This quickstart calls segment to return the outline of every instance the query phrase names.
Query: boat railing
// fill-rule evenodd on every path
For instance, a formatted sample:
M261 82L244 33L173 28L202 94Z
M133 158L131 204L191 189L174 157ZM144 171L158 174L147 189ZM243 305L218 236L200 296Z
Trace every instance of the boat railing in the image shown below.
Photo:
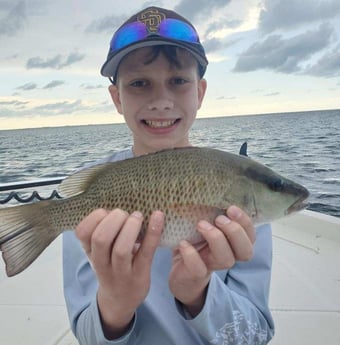
M30 181L15 182L11 183L0 184L0 205L7 204L15 200L20 203L28 203L34 201L40 201L54 199L61 199L61 197L56 189L53 189L48 196L42 196L37 190L29 191L27 195L27 190L38 187L42 187L46 186L57 185L61 183L65 177L60 177L56 178L49 178ZM20 192L16 192L19 190L26 190L22 196ZM2 196L3 192L10 192L6 195Z

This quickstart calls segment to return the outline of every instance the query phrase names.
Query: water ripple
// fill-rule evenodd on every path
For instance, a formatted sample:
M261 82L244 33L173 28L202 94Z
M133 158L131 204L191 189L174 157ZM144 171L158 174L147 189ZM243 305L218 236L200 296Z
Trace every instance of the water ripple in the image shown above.
M335 111L326 111L247 116L223 117L197 120L191 132L191 141L193 145L208 146L232 152L238 153L241 145L244 141L248 141L248 153L250 157L267 165L286 176L306 186L311 191L310 204L311 209L340 217L340 110ZM35 180L39 178L56 177L68 175L89 162L93 162L115 151L129 147L131 143L131 136L126 125L107 125L30 129L6 131L0 131L0 184L24 180Z

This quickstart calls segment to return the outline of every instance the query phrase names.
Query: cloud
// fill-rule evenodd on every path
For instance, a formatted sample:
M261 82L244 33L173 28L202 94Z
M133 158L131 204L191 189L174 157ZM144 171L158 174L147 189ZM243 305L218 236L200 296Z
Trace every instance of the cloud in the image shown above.
M121 16L119 16L113 15L111 16L107 16L97 20L92 21L86 28L84 32L93 33L112 32L120 26L123 22L127 20L128 16L119 15Z
M38 86L37 84L32 82L28 82L15 88L18 90L28 91L33 90L38 88ZM43 87L41 88L44 89L51 89L59 86L65 84L65 82L60 80L54 80L50 82Z
M66 83L65 82L60 80L54 80L50 82L43 87L43 89L51 89L62 85Z
M32 113L35 116L52 116L59 115L80 114L92 113L96 114L100 113L102 114L107 113L111 114L113 108L111 102L93 102L86 104L81 99L73 100L66 100L44 103L38 106L28 106L28 102L31 105L35 103L35 101L25 101L25 102L13 99L14 100L8 100L0 101L0 118L5 118L14 117L18 118L23 117L32 117Z
M213 37L215 38L204 39L203 43L206 54L211 53L224 49L233 45L239 41L234 39L232 40L231 40L227 38L222 38L222 39Z
M195 19L197 17L209 18L210 20L209 14L216 8L220 9L224 7L229 4L231 0L212 0L208 1L204 0L181 0L174 10L179 13L183 16L191 20Z
M57 69L61 69L84 59L85 55L84 54L80 54L75 52L70 54L66 57L63 57L63 56L59 54L51 58L44 60L42 58L38 57L33 57L28 60L26 64L26 68L29 69L41 69L48 68Z
M261 93L265 90L261 89L255 89L250 92L254 93Z
M73 113L80 110L82 105L82 101L80 100L76 100L72 101L64 101L52 103L48 103L34 108L34 111L42 115L49 115L68 114Z
M27 18L26 13L26 6L24 1L19 1L13 6L9 9L7 14L4 18L0 19L0 36L3 35L11 36L14 35L25 27L26 19ZM8 7L8 3L5 2L4 8Z
M242 20L236 19L226 19L223 15L223 17L209 24L209 26L205 33L206 37L207 36L211 33L222 30L227 29L234 29L240 26L243 22Z
M16 89L26 91L28 91L36 89L39 86L36 83L30 82L17 87Z
M19 56L19 54L15 53L13 54L4 58L6 59L4 60L8 60L8 61L17 59Z
M276 96L280 94L280 92L274 92L270 93L263 95L266 97L271 97Z
M37 68L56 68L60 65L61 61L61 55L58 55L54 57L49 59L43 60L42 58L38 57L33 57L28 60L26 64L26 68L30 69Z
M334 30L329 24L323 24L315 31L311 30L293 37L285 39L280 35L272 35L267 37L264 41L256 43L251 46L240 55L233 70L235 72L247 72L262 69L267 69L284 73L292 73L301 71L301 63L306 61L314 54L325 48L330 42Z
M27 105L31 102L29 101L23 101L16 99L9 99L11 100L4 99L6 100L0 100L0 118L2 117L4 118L9 117L15 114L20 114L26 112Z
M204 33L204 38L201 37L201 41L207 54L219 51L229 47L233 45L240 40L232 39L229 37L220 38L213 35L217 31L221 31L225 29L234 29L242 24L242 20L229 20L224 18L222 18L209 24L208 28Z
M265 0L264 7L260 14L259 25L260 30L266 33L271 32L277 29L288 29L295 28L303 24L333 18L340 14L340 1L336 0L322 1L310 0L307 2L299 0Z
M83 60L85 58L85 54L80 54L76 52L69 54L65 62L60 65L60 68L62 68L70 65L76 62Z
M8 102L9 103L5 104L10 106L10 108L0 108L0 117L24 117L31 116L34 114L40 116L45 116L64 115L81 111L82 111L87 107L84 107L81 100L76 100L72 101L61 101L59 102L42 104L42 105L29 108L27 107L22 107L22 109L13 109L13 105L17 104Z
M307 67L304 74L312 75L320 77L335 77L340 76L340 45L339 45L331 51L327 53L319 59L316 63L312 65Z
M204 48L207 54L208 53L213 52L218 50L221 49L221 39L215 38L210 38L212 39L208 39L204 40Z
M220 101L221 100L234 100L237 98L234 96L227 96L229 97L223 96L219 96L221 97L217 97L216 100Z
M22 101L16 100L12 100L10 101L0 101L0 106L13 106L21 108L25 106L25 105L29 103L29 101Z
M100 89L105 88L102 84L92 85L94 84L82 84L79 86L83 89L88 90Z
M13 6L13 1L9 0L2 0L0 3L0 11L6 11L10 10Z

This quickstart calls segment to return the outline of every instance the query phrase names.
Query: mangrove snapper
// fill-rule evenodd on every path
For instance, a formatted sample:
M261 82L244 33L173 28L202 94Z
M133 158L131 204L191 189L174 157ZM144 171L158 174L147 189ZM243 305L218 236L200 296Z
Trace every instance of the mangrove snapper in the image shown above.
M160 245L174 248L183 238L194 244L202 241L202 237L196 230L197 221L204 219L212 223L218 214L224 214L229 205L237 205L249 215L255 225L279 218L306 207L303 202L308 196L308 191L302 186L281 176L265 166L247 157L208 148L189 147L168 150L116 162L97 165L72 175L63 181L58 190L65 199L51 200L0 209L0 246L6 266L7 275L12 276L22 271L31 264L50 243L63 231L74 229L80 221L92 211L98 208L112 209L120 208L130 213L136 210L141 211L145 218L141 238L152 210L162 210L165 214L165 225Z

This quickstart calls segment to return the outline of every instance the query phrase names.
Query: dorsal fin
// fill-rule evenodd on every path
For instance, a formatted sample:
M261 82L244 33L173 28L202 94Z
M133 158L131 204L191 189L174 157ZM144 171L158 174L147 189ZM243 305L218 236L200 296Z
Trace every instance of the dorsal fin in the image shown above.
M239 153L239 155L248 156L247 151L247 142L244 142L241 146Z
M68 177L59 185L58 190L62 197L69 197L77 195L82 193L86 191L92 183L95 177L97 177L99 173L107 168L107 167L113 163L107 163L103 164L100 164L80 171Z

